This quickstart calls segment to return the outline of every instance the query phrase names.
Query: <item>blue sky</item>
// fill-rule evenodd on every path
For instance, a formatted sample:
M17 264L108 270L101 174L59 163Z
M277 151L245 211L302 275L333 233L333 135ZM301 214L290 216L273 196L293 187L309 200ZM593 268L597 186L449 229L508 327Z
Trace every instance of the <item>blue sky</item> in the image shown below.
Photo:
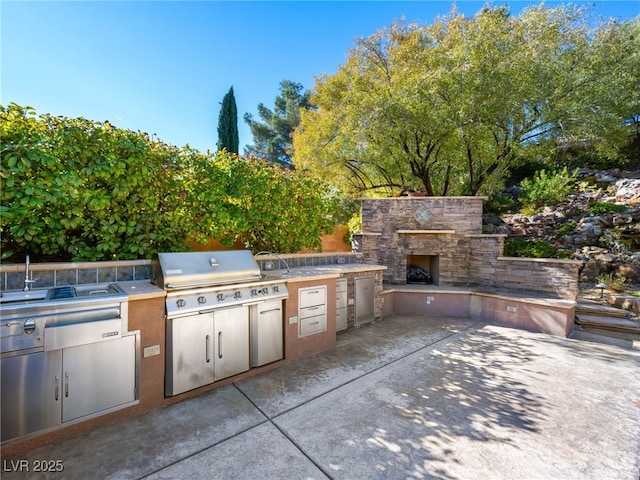
M310 90L317 75L334 73L345 61L355 38L368 36L399 18L426 23L450 11L453 2L433 1L336 1L232 2L210 1L180 2L158 1L105 1L38 2L1 0L0 4L1 26L1 67L0 102L5 105L11 102L34 107L37 112L109 122L121 128L144 131L178 147L187 144L202 151L215 150L220 101L232 85L237 103L241 151L253 139L242 117L246 112L257 118L257 104L262 103L272 109L282 79L297 81ZM592 1L596 14L605 18L630 19L640 14L640 0L618 1ZM455 5L466 15L474 15L486 2L458 1ZM501 1L493 5L508 4L515 15L533 1Z

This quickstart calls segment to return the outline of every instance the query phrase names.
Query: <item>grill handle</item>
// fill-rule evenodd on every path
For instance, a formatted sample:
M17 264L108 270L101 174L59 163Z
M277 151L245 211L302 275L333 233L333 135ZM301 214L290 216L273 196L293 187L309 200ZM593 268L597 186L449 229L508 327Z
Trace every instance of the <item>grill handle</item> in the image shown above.
M170 290L197 287L206 287L226 285L234 284L244 282L252 282L260 279L259 275L254 276L243 278L238 278L225 281L211 281L213 280L195 282L175 283L165 283L165 288Z
M182 288L199 287L210 286L212 282L192 282L190 283L178 283L180 284L172 283L167 283L165 284L165 288L170 289L178 289Z

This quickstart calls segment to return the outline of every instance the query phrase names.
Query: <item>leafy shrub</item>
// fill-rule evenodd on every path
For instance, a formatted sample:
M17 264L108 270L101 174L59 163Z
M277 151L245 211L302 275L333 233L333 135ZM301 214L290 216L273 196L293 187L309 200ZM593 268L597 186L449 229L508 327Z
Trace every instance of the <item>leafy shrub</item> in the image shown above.
M158 142L150 142L146 134L113 128L109 125L80 118L72 119L47 115L36 117L32 108L11 104L7 107L0 106L1 165L0 180L2 251L5 258L15 251L42 256L53 256L59 259L89 260L143 258L158 250L185 247L181 242L189 234L189 225L180 220L175 204L180 197L182 170L180 159L183 151Z
M58 260L83 261L146 258L157 252L187 250L187 240L199 241L209 237L219 237L229 244L238 239L248 248L288 252L319 247L321 233L329 233L334 223L333 213L337 207L337 195L328 193L328 186L303 173L280 169L263 161L246 159L224 152L214 155L201 153L188 147L179 148L151 140L145 133L119 129L104 123L46 115L36 116L32 107L0 106L1 165L0 176L0 233L3 259L20 252Z
M531 240L516 239L505 242L504 249L505 256L516 257L541 258L568 258L571 254L570 252L556 249L554 246L542 240Z
M624 292L627 279L622 276L618 274L610 273L606 273L598 276L596 280L599 283L603 283L607 285L609 289L618 292Z
M575 183L577 177L575 172L570 174L566 167L558 171L550 172L546 170L541 170L536 173L533 178L528 178L522 181L520 185L523 190L523 193L520 199L527 210L536 211L545 206L552 206L560 204L568 195Z
M224 195L199 205L191 205L199 214L201 224L209 225L208 234L217 237L229 245L238 240L247 248L257 251L266 250L284 253L299 251L303 248L316 249L321 247L321 235L331 232L336 222L334 213L338 208L339 199L326 184L307 173L283 168L256 157L242 158L235 155L219 152L215 161L215 166L225 172L227 190ZM219 203L217 211L210 211L211 203ZM206 182L198 187L207 191L210 182ZM220 215L224 212L226 223L220 224ZM204 169L212 169L212 162L206 162Z
M597 215L609 213L623 213L628 208L624 205L616 204L608 202L596 202L589 207L588 212L592 215Z
M485 213L500 215L501 214L517 211L519 207L518 199L513 195L505 193L493 193L484 205L484 209Z

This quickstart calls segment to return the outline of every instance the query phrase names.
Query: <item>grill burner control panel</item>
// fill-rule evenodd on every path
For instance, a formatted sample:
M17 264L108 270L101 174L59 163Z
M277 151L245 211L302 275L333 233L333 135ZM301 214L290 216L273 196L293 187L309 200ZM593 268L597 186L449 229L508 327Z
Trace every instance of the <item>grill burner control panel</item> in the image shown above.
M259 301L283 298L287 298L288 294L286 283L271 283L267 285L254 283L240 286L213 287L171 292L167 296L167 317L181 316L221 308Z

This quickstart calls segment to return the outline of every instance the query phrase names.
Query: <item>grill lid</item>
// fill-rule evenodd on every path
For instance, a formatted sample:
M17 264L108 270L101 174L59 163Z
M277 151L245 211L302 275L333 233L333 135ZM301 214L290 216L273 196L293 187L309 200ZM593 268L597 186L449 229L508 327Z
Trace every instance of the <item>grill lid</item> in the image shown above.
M159 253L153 264L154 279L156 284L167 290L212 286L259 280L261 276L260 269L251 251L247 250L236 250L232 251L185 252L169 253Z

